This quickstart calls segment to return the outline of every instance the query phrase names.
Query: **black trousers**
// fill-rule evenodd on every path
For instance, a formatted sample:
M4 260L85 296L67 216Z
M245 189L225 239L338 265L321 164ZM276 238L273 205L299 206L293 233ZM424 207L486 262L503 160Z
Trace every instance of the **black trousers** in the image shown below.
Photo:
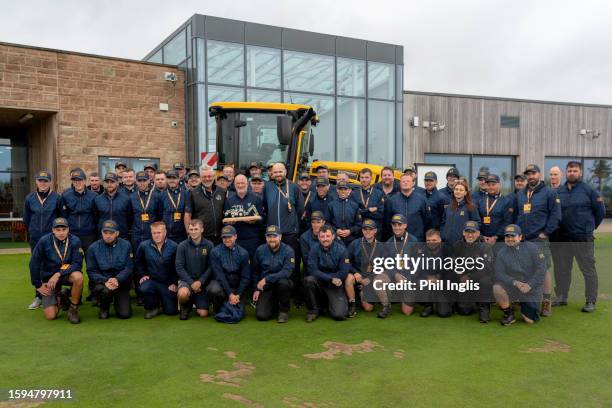
M598 278L595 266L594 247L594 236L588 237L564 237L564 243L559 244L559 267L555 269L555 292L558 298L566 300L568 295L571 284L573 260L575 258L585 281L585 297L587 302L596 302L598 290Z
M296 262L291 277L293 283L292 296L295 301L299 303L302 303L304 299L303 277L301 275L301 270L299 266L299 262L297 257L300 253L300 249L299 238L298 234L292 234L282 234L282 242L289 246L293 249L294 253Z
M102 282L94 285L93 294L99 299L99 306L101 310L109 310L111 303L114 303L115 312L118 318L122 319L126 319L131 317L132 312L130 300L130 282L126 282L119 285L118 289L112 290L108 289Z
M330 317L336 320L345 320L348 313L348 302L344 290L344 285L336 286L330 282L321 281L312 276L307 276L304 280L304 289L307 308L309 313L314 313L318 314L322 305L326 304L329 312Z
M93 234L89 235L83 235L79 236L79 237L83 251L86 255L87 249L96 241L97 235ZM95 285L93 281L89 280L88 283L89 292L92 293Z
M29 243L29 245L31 249L31 253L35 252L34 251L34 249L37 244L39 239L34 240L30 238ZM35 289L35 297L42 299L42 295Z
M284 312L289 312L291 292L293 284L291 280L283 278L271 284L267 284L265 289L261 292L256 305L256 319L264 321L271 319L275 311Z
M218 312L223 304L228 298L230 294L225 292L225 291L218 281L212 279L206 288L208 298L214 309L214 313Z

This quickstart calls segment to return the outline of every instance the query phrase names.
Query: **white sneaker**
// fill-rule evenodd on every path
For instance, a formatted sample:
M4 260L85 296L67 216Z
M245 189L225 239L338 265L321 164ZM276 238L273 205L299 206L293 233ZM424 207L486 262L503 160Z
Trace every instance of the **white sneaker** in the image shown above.
M28 309L33 310L40 308L42 304L42 300L39 297L35 297L33 301L28 307Z

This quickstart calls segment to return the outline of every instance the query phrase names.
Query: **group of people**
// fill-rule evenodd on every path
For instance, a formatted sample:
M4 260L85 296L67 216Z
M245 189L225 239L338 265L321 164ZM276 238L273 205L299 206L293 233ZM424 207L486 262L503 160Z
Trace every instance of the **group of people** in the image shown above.
M306 321L313 322L322 312L339 321L356 315L358 307L369 313L380 302L379 318L390 315L392 302L398 302L406 316L422 305L420 316L476 313L481 322L488 323L493 299L503 311L502 325L515 323L513 302L519 301L523 320L530 324L552 314L552 306L567 305L574 256L584 276L586 301L582 311L594 312L598 292L592 234L606 214L600 194L582 180L581 162L569 162L565 171L565 184L545 185L538 165L530 165L514 178L515 192L502 196L500 177L483 168L478 174L478 187L473 191L455 167L447 171L445 188L438 189L436 173L426 172L423 187L417 186L415 167L405 169L398 182L392 168L383 168L380 183L372 183L373 172L366 167L359 172L359 185L350 185L348 174L338 173L332 186L327 166L318 166L314 180L307 172L300 175L296 184L288 179L284 163L270 165L264 180L261 167L253 162L245 176L227 164L219 175L210 166L188 171L182 163L176 163L170 171L160 171L153 164L136 173L121 162L101 180L95 172L88 176L79 168L70 171L71 187L60 194L51 189L51 175L47 170L36 173L36 189L25 198L24 218L32 250L29 273L37 294L29 308L43 307L45 318L54 319L65 309L71 323L80 323L79 310L84 283L83 260L89 277L89 300L99 307L99 319L108 319L112 304L116 317L129 318L132 313L131 290L135 289L137 305L144 306L146 320L163 313L188 319L193 310L201 318L217 312L226 304L237 305L253 302L258 320L288 321L291 301L298 307L306 306ZM480 272L457 274L452 271L422 268L416 275L394 268L375 274L372 267L375 258L424 255L432 257L453 256L481 257L487 261ZM435 282L441 279L479 282L482 291L479 298L450 299L432 292L428 299L416 299L404 291L398 300L383 284L407 282L416 276ZM556 299L552 299L553 282L549 267L554 263ZM572 242L561 251L548 242Z

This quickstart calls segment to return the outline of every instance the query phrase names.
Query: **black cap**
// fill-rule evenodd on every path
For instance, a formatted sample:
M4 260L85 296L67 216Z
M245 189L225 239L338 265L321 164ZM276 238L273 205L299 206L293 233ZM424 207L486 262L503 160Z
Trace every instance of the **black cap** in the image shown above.
M178 162L173 164L173 168L174 170L178 170L185 169L185 167L184 163L180 162Z
M51 173L45 170L40 170L42 171L37 172L35 178L37 180L47 181L51 181L52 177Z
M519 179L524 180L522 181L526 180L525 176L523 174L519 173L514 176L514 180Z
M307 172L303 172L302 174L301 172L299 179L301 180L308 179L309 181L310 177L309 174Z
M221 231L221 237L223 238L235 236L237 234L235 229L234 227L230 225L227 225L223 227Z
M316 186L326 186L330 184L328 179L324 177L318 177L316 180Z
M526 168L524 172L525 175L532 172L536 172L540 173L540 167L534 164L529 164Z
M72 170L70 174L70 179L73 180L84 180L86 179L86 175L84 171L80 168L76 168Z
M117 223L113 220L106 220L108 221L104 221L104 222L101 229L102 232L108 231L111 232L115 232L119 231L119 229Z
M482 170L479 170L477 177L478 180L482 179L486 179L488 178L490 174L489 170L484 169L480 169Z
M415 173L416 171L414 166L412 165L407 165L407 166L403 171L403 173Z
M260 177L262 176L257 175L252 177L251 176L250 181L262 181L264 180Z
M461 177L460 176L460 174L457 168L453 167L449 169L446 174L446 177L453 176L457 178Z
M179 175L177 171L175 170L168 170L166 173L166 177L169 178L179 178Z
M149 179L147 175L144 171L138 171L135 177L137 181L148 181Z
M113 181L118 182L118 177L116 173L112 172L107 172L104 178L104 181Z
M349 189L351 188L349 184L347 182L341 181L337 183L336 188L339 189Z
M276 225L269 225L266 229L265 235L268 236L274 235L277 236L281 235L281 231L279 227Z
M193 175L195 175L199 177L200 175L198 171L194 169L193 169L188 172L188 178L192 176Z
M249 170L253 168L260 168L259 164L256 162L251 162L248 167L247 169Z
M68 227L68 223L66 219L62 217L57 217L59 218L55 218L52 225L52 228L65 227L67 228Z
M222 179L229 182L228 178L224 175L222 174L218 176L217 179L217 180L221 180Z
M500 178L498 175L494 174L490 174L487 178L486 181L488 183L500 183Z
M122 167L127 168L127 164L126 163L122 161L118 161L115 165L115 169L119 168L117 167Z
M436 173L432 171L427 171L424 176L424 180L437 181L437 175Z
M323 220L325 219L323 214L322 212L317 210L312 213L310 218L312 219L310 220Z
M143 170L145 170L149 168L155 171L157 169L156 165L155 165L151 163L148 163L144 165Z

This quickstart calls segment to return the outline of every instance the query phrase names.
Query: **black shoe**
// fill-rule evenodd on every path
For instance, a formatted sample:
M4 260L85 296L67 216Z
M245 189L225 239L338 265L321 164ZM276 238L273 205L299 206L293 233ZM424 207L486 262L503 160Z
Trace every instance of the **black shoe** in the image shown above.
M147 319L151 319L161 314L161 310L158 308L154 308L156 309L149 310L145 312L144 318Z
M317 319L318 315L317 313L307 313L306 318L306 322L309 323L313 322Z
M109 310L101 309L100 308L98 316L100 318L98 319L104 320L109 318Z
M348 310L347 317L351 318L356 316L357 315L356 306L356 302L354 301L348 303Z
M390 315L391 313L391 306L388 304L383 306L381 310L377 315L377 317L383 319Z
M80 322L80 318L78 310L78 305L72 304L70 304L67 317L71 324L79 324Z
M502 326L508 326L513 324L517 321L514 315L514 311L511 307L509 310L504 310L504 316L501 321Z
M420 317L428 317L433 314L433 307L432 305L428 305L424 307L420 314Z
M144 301L143 297L138 296L136 300L136 305L138 306L142 306L144 305Z
M595 310L595 302L586 302L581 311L587 313L593 313Z
M479 309L479 322L482 323L489 323L490 319L490 306L486 305L488 306L480 306Z
M189 318L191 310L191 308L185 306L181 306L180 313L180 320L186 320Z
M278 323L285 323L287 322L289 318L289 314L286 312L279 312L279 314L277 320Z
M69 309L71 303L70 299L71 291L69 288L62 288L58 297L59 297L59 304L61 308L61 310L65 311Z
M556 298L552 303L552 307L554 307L567 306L568 304L567 300L563 298Z
M90 293L86 298L85 300L88 302L92 300L92 296L94 296Z

